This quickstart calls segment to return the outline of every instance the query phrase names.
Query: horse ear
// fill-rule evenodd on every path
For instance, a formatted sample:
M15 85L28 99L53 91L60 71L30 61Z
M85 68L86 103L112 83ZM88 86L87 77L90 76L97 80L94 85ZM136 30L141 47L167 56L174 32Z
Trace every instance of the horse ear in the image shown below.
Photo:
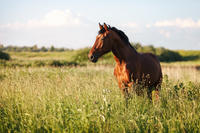
M107 32L108 30L108 28L106 24L104 22L104 28Z
M100 30L104 27L99 23L99 26Z

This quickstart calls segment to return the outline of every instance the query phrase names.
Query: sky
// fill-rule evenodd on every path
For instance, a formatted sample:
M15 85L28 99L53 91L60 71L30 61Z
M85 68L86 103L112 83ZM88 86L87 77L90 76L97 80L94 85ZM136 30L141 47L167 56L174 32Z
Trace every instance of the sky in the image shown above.
M98 23L105 23L115 27L125 32L125 33L129 38L130 42L139 42L144 45L153 45L157 47L163 47L171 49L200 50L200 0L137 0L95 0L0 0L0 44L6 46L10 45L19 46L32 46L36 44L40 47L42 46L49 47L51 46L78 49L79 48L90 47L93 45L99 29Z

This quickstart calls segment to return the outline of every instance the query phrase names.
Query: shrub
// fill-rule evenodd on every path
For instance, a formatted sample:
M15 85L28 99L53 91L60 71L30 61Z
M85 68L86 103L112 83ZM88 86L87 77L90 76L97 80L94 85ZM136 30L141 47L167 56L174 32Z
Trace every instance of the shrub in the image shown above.
M147 45L149 46L145 46L138 48L138 52L148 53L152 53L155 54L156 52L156 48L155 48L151 45Z
M183 57L177 52L167 49L163 48L164 47L156 48L152 45L143 46L139 43L131 43L131 44L138 52L147 53L152 53L157 55L160 61L165 62L178 61L182 61L183 59Z
M72 61L80 64L81 63L87 62L88 60L88 55L90 48L83 48L85 49L81 49L77 50L72 58ZM113 62L113 56L111 52L109 53L108 53L99 58L99 60L105 60L109 62Z
M33 64L33 66L39 66L37 67L45 66L46 65L44 61L42 61L38 60L40 61L36 60Z
M56 67L60 67L64 65L64 64L59 61L55 60L51 61L49 65L52 66Z
M53 60L51 61L50 61L48 65L53 67L57 67L68 66L75 66L79 65L75 62L59 61L60 60Z
M177 52L162 48L157 48L156 53L160 61L165 62L180 61L182 60L182 56Z
M77 50L73 57L72 58L73 61L78 63L83 62L88 60L88 54L90 49L89 48L85 48L83 49Z
M10 60L10 55L4 52L0 51L0 59L6 60Z

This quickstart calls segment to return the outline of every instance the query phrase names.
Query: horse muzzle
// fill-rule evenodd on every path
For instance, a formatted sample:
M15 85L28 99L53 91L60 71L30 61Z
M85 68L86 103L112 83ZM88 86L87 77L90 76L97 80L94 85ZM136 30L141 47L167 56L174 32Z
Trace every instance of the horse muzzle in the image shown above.
M93 55L88 55L89 60L94 63L96 63L98 59L98 57L96 55L92 54Z

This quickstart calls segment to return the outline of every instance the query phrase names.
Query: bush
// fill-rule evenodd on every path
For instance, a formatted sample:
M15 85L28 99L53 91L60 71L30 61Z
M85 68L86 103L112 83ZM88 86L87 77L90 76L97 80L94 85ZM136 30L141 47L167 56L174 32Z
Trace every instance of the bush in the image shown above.
M156 54L156 47L155 49L152 45L148 45L148 46L139 47L137 51L139 52L148 53Z
M44 61L42 61L38 60L40 61L36 60L33 64L33 66L41 67L46 65Z
M89 48L85 48L83 49L77 50L73 57L72 57L74 62L80 63L81 62L88 61L88 54L90 49Z
M139 43L131 43L131 44L138 52L147 53L152 53L157 55L160 61L165 62L180 61L184 60L183 59L183 57L177 52L167 49L163 48L164 47L156 48L152 45L143 46Z
M157 48L156 50L156 54L158 57L160 61L165 62L180 61L182 61L182 56L177 52L173 51L163 48Z
M77 50L72 58L72 61L81 64L79 63L83 63L89 61L88 56L88 54L90 50L90 48L83 48L85 49L81 49ZM111 52L109 53L108 53L99 58L99 60L105 60L109 62L113 62L114 60L113 61L113 56Z
M75 66L79 65L75 62L59 61L60 60L53 60L51 61L50 61L48 65L53 67L57 67L68 66Z
M6 60L10 60L10 55L4 52L0 51L0 59Z

